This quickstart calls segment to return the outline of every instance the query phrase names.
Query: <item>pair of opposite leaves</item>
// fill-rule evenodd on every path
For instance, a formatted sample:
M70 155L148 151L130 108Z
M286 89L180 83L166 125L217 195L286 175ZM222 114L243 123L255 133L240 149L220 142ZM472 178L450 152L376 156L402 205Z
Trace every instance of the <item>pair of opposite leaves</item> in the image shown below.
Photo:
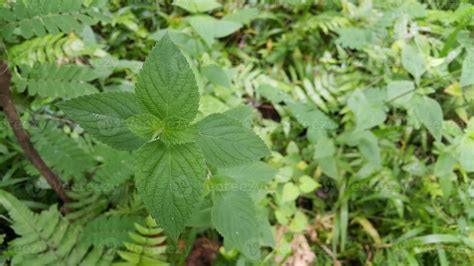
M186 59L166 33L153 49L145 61L136 83L135 94L127 92L107 92L78 97L60 104L60 108L71 118L77 122L98 140L114 148L124 150L135 150L136 186L149 212L160 224L170 238L177 239L203 195L207 171L206 163L219 168L232 167L253 162L268 154L268 149L260 138L252 131L244 126L229 113L212 114L197 122L193 123L199 107L199 92L194 75Z

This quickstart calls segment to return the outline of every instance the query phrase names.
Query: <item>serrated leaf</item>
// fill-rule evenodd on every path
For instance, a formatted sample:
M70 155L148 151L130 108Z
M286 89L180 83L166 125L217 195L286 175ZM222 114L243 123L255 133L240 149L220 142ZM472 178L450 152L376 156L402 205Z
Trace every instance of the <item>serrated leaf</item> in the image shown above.
M443 114L442 109L438 102L428 97L425 96L421 97L416 97L413 102L412 109L413 107L413 113L418 120L424 125L435 139L439 141L441 139L442 131Z
M250 259L255 260L260 259L260 240L256 212L254 204L250 197L246 193L239 191L228 191L221 193L216 193L211 213L212 221L216 229L224 238L226 244L237 249Z
M237 121L223 114L213 114L196 123L198 133L196 141L202 150L207 161L213 165L219 167L232 167L252 162L261 158L269 154L269 152L263 141L251 130L246 128Z
M163 122L153 115L146 113L138 114L128 118L125 122L128 129L136 135L148 140L152 139L155 134L163 128Z
M253 110L252 108L246 105L241 105L243 106L238 106L230 109L222 113L222 114L239 122L245 127L247 128L251 128L251 126Z
M418 82L420 78L426 71L426 64L424 59L421 53L417 47L413 45L407 45L403 48L402 53L402 64L403 66L415 79Z
M191 68L186 59L179 49L166 33L153 49L145 61L143 67L138 76L136 84L136 94L137 100L143 110L157 116L160 120L177 119L189 122L193 120L197 113L199 105L199 94L197 84Z
M108 92L104 93L94 94L71 99L58 105L67 115L98 140L114 148L121 150L134 150L143 144L144 140L138 137L128 130L124 121L128 118L138 113L139 109L135 99L134 94L126 92Z
M179 144L191 142L194 142L197 134L197 131L195 125L190 125L184 121L176 120L172 120L168 121L165 121L162 133L159 137L159 139L166 143L175 144Z
M176 240L184 228L192 214L197 203L199 203L203 194L204 186L204 180L206 173L204 158L200 150L196 144L190 143L186 144L170 145L164 143L160 141L155 141L146 144L136 152L136 182L137 188L144 202L147 209L165 231L171 239Z

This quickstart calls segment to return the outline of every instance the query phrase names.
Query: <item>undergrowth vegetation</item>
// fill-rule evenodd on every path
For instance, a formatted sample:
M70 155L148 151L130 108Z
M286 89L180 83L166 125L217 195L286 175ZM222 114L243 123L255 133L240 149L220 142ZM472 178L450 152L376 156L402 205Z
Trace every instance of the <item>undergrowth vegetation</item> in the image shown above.
M163 1L145 0L0 0L0 179L0 263L12 265L474 265L474 4L469 0L320 0L252 0L248 1L190 0Z

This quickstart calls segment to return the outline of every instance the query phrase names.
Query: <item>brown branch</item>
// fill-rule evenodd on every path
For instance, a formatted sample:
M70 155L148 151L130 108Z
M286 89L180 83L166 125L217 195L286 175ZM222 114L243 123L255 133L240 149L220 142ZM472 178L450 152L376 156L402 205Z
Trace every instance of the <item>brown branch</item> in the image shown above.
M11 74L6 63L0 61L0 106L2 106L8 121L26 156L40 173L45 177L47 182L65 203L70 201L59 178L46 164L31 143L28 133L23 127L11 98L10 86Z

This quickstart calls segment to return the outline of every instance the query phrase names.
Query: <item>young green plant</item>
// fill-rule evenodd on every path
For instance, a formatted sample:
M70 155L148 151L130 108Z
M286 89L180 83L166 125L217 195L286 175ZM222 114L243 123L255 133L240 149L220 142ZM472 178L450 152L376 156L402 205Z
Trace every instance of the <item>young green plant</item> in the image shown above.
M263 141L250 129L246 127L233 116L234 112L216 113L195 122L199 106L199 90L192 70L185 57L166 33L153 49L145 62L136 82L135 93L125 92L108 92L88 95L72 99L59 105L62 110L98 140L116 149L123 150L134 150L136 172L135 181L139 194L143 200L147 209L172 240L176 240L187 225L197 206L205 194L205 183L208 178L211 189L213 184L210 169L230 168L250 164L269 154L268 150ZM246 191L237 189L233 191L213 191L212 223L230 245L240 250L249 257L255 255L255 251L247 246L256 244L248 242L249 238L254 239L259 248L257 218L254 204Z

